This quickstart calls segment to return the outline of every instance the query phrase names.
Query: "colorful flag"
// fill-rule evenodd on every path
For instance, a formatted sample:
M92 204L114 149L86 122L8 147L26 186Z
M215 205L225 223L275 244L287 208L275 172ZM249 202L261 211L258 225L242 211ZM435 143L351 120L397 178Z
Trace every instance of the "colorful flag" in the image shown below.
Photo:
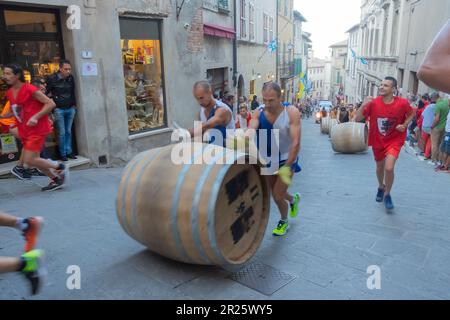
M269 42L267 47L270 52L271 53L275 52L277 49L277 42L275 38L274 40L273 40L270 42Z
M367 65L369 64L367 60L365 58L361 57L360 56L360 60L362 64Z

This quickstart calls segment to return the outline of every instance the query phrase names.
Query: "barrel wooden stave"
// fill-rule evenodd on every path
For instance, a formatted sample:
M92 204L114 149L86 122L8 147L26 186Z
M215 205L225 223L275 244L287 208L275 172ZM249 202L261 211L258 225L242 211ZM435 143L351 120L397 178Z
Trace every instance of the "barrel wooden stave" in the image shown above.
M350 154L359 153L367 151L368 147L367 143L368 141L368 130L366 125L362 123L350 122L346 123L340 124L334 127L332 137L331 136L332 147L334 151L339 153Z
M239 166L214 164L210 166L206 165L173 165L170 157L172 146L142 153L131 161L125 170L119 189L116 203L118 219L123 228L132 238L146 246L152 251L174 260L189 263L209 265L240 264L245 262L253 256L261 243L269 217L269 192L266 180L259 176L257 166L249 165ZM211 199L214 186L223 188L223 182L237 172L247 170L253 174L253 180L260 184L261 196L256 200L260 206L257 210L260 216L255 230L245 235L245 239L233 248L227 248L225 241L222 249L222 244L217 242L225 239L220 233L221 227L214 224L212 220L221 221L216 215L217 211L225 216L230 213L231 207L224 209L218 205L223 189L217 195L217 199ZM178 183L179 189L179 200L176 204L173 198ZM179 180L180 174L185 174L183 181ZM227 154L233 154L232 150L227 150ZM217 179L221 173L223 181ZM236 199L234 206L242 199ZM225 234L229 226L225 224ZM175 204L175 212L175 222L173 212Z
M330 130L330 123L331 119L330 117L326 117L321 119L320 129L322 134L329 134Z

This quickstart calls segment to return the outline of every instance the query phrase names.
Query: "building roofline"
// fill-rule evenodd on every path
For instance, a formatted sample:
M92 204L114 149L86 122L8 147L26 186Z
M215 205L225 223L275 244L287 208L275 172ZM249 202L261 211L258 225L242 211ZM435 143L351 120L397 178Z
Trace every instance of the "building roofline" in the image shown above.
M298 18L300 21L305 22L309 22L306 19L299 11L295 10L294 11L294 17Z
M360 23L359 23L355 25L345 32L348 33L360 27Z

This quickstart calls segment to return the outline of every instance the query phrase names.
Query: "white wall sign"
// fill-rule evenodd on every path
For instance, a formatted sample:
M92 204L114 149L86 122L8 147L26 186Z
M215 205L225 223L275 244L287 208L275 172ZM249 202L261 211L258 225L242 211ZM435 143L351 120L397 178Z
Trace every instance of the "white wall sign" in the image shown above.
M82 66L82 76L97 76L98 74L98 70L97 63L83 63Z

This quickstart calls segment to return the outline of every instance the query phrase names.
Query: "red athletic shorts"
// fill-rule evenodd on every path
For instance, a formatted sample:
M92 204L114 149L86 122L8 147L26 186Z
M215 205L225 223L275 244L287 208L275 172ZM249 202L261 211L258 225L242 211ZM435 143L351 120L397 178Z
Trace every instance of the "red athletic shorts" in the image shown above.
M376 148L372 148L374 155L375 161L380 162L384 160L389 154L397 159L399 158L399 155L402 148L401 146L391 145L393 146L388 146L385 148L379 148L381 149Z
M37 153L41 152L44 146L46 140L46 136L36 135L30 135L30 136L21 138L21 141L23 145L23 149L29 151Z

